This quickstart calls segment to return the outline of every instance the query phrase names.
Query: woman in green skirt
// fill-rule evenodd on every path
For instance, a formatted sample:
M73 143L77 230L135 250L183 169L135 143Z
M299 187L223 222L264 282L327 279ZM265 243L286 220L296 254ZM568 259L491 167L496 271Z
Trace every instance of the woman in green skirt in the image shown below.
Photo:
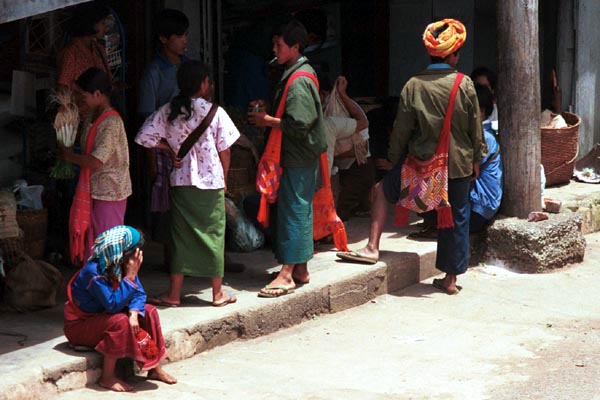
M186 61L180 67L177 76L180 93L169 103L160 108L146 120L136 137L135 142L145 147L163 149L172 154L175 167L170 175L171 195L171 239L172 251L170 285L166 293L148 298L149 303L165 306L176 306L180 304L181 292L184 276L210 277L212 284L212 306L221 306L236 302L236 296L222 292L222 281L224 270L225 220L224 194L230 159L230 146L241 136L233 122L223 109L219 106L210 124L184 157L179 159L176 155L185 140L201 123L208 114L212 105L210 101L212 89L207 67L199 61Z

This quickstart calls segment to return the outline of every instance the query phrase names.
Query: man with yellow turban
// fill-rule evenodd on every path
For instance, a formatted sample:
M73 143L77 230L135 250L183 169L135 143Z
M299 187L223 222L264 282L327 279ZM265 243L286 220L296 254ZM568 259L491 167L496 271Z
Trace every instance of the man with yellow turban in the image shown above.
M450 206L452 227L438 230L436 268L446 273L444 279L434 279L433 285L447 294L457 294L461 288L456 284L458 275L467 271L469 252L469 220L470 212L469 195L470 181L479 174L479 163L485 153L478 101L473 83L467 75L457 82L456 66L459 60L459 51L466 39L466 30L462 22L452 19L444 19L428 25L423 34L423 42L431 58L431 64L423 71L412 77L403 88L393 130L390 139L389 159L396 165L375 187L373 195L371 229L367 246L356 251L338 253L338 257L346 260L369 263L377 263L379 255L379 242L387 213L387 202L395 204L399 201L402 176L402 167L408 154L415 159L424 161L439 153L438 146L451 92L456 81L458 85L450 123L450 136L447 148L448 157L446 162L447 202Z

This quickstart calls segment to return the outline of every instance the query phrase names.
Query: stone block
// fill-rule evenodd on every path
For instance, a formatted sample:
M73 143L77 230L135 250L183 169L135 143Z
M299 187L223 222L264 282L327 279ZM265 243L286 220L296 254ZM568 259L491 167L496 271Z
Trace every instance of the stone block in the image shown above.
M547 220L536 222L529 222L525 220L516 218L499 218L488 228L484 236L485 244L485 260L500 260L511 268L521 272L530 273L537 273L556 268L560 268L572 263L582 262L584 255L586 242L581 230L581 218L575 214L551 214Z

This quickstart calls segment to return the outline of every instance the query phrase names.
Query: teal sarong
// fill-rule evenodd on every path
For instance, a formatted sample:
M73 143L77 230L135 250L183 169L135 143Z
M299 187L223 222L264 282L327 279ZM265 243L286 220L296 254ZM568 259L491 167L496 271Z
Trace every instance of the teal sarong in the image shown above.
M171 273L197 277L223 277L224 273L225 220L224 189L204 190L189 186L171 187L171 214L170 243L172 251L171 260Z
M275 225L275 233L273 250L279 263L286 264L300 264L312 259L314 251L313 232L313 217L312 202L316 187L318 164L315 162L315 166L298 168L284 168L281 178L276 206Z

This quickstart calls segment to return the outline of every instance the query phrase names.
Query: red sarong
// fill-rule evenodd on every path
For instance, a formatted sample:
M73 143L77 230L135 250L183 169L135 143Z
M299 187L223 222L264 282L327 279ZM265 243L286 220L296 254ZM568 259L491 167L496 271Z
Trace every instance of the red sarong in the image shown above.
M157 346L157 354L150 358L144 352L146 343L140 343L129 323L129 316L123 312L114 314L106 313L87 313L79 309L73 300L71 289L74 280L79 274L79 270L71 279L67 287L67 295L68 299L64 307L64 333L70 344L74 345L90 347L106 356L117 358L129 358L135 360L141 370L149 370L157 367L167 354L158 313L153 305L145 304L145 316L138 315L140 329L148 333Z

